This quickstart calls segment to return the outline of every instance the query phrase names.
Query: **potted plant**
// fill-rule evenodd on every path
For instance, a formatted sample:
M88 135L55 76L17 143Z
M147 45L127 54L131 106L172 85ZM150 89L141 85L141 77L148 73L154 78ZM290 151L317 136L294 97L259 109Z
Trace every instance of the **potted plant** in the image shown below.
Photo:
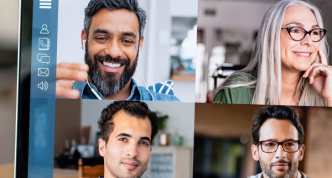
M157 112L159 111L155 112L159 120L158 125L159 132L158 135L159 135L158 137L158 141L160 146L166 146L170 145L170 136L171 138L170 134L164 133L164 130L166 126L166 123L165 123L168 118L168 115L163 115L159 112Z

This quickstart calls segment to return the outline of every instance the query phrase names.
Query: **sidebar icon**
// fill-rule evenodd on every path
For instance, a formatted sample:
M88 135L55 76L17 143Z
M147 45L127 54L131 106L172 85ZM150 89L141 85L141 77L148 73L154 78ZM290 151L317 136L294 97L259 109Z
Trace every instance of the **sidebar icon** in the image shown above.
M39 6L40 4L39 8L42 9L51 9L52 5L52 0L40 0Z

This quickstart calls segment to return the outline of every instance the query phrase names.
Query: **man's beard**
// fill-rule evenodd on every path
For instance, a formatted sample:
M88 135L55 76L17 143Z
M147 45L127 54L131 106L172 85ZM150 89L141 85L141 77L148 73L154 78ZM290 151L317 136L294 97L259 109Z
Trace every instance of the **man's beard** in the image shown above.
M262 169L265 174L271 178L289 178L291 177L297 172L298 168L298 161L295 161L292 163L288 161L282 160L280 160L276 162L270 163L271 164L264 162L259 156L259 161ZM275 172L272 169L273 164L277 164L275 163L284 163L288 164L289 169L288 170L286 173L282 174Z
M130 59L126 58L112 58L112 57L108 55L104 56L99 55L95 55L93 63L92 64L92 60L89 55L88 50L88 45L86 45L85 60L86 64L90 67L89 68L88 74L92 82L103 96L112 96L114 95L124 88L124 87L131 79L135 72L137 66L138 56L137 54L136 57L132 65L130 65ZM98 64L100 61L103 66L103 61L107 62L120 63L124 65L125 65L125 67L122 73L118 75L117 73L107 72L102 72ZM139 50L137 53L138 54Z
M108 169L112 175L118 178L140 178L146 170L147 166L148 165L143 165L141 161L135 158L122 158L118 161L120 162L113 161L115 160L111 161L114 163L110 163L113 165L107 165ZM135 170L127 170L126 172L122 172L123 169L120 169L121 165L123 161L133 161L137 163L137 168L136 166ZM128 175L128 172L133 172L131 171L135 171L136 173L132 175ZM116 164L118 165L115 165Z

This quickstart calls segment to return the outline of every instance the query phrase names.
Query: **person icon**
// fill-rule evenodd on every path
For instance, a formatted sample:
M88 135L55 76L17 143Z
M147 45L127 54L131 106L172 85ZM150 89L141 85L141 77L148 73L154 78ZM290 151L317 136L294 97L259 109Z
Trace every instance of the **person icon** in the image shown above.
M42 31L41 29L40 34L49 34L49 32L47 28L47 25L45 24L42 25Z

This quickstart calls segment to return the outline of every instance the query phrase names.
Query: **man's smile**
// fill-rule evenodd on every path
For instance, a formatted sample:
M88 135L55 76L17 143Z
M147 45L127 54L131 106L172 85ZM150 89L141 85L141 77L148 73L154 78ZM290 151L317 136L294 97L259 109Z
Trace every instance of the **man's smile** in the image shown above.
M110 62L102 61L98 61L98 65L100 66L101 70L105 71L106 72L122 72L120 71L124 70L125 64Z
M104 65L109 67L116 68L120 67L122 64L118 63L106 62L104 61L103 63Z

